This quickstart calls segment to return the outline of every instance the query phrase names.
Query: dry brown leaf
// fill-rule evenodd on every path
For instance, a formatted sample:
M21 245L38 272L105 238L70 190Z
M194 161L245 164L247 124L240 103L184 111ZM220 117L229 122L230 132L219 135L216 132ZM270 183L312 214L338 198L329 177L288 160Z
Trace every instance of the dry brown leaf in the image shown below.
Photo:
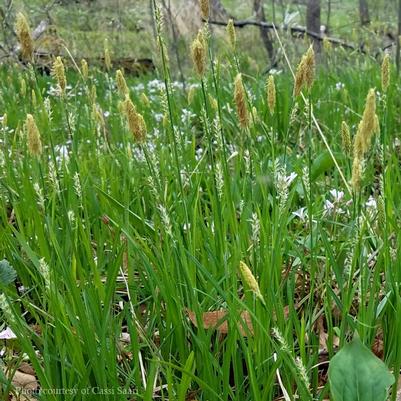
M37 398L32 395L29 395L29 393L27 394L20 394L16 396L14 395L12 395L10 401L37 401Z
M213 329L217 330L221 334L228 334L228 323L226 319L227 315L227 311L223 309L218 311L204 312L202 316L203 329ZM239 330L242 336L247 336L248 332L253 335L254 331L251 319L249 312L245 311L241 313L241 321L239 326ZM196 314L187 308L186 312L189 318L195 327L198 327L198 323L196 318ZM247 328L247 329L243 326L244 322Z
M22 362L19 367L18 370L22 372L30 375L35 376L35 374L34 370L32 366L25 362Z
M324 326L324 315L320 315L316 322L316 326L318 331L319 337L319 353L321 354L325 354L328 352L328 348L327 343L329 335L326 332ZM333 346L338 348L339 344L339 339L336 335L333 338Z
M384 343L382 338L380 337L382 336L379 336L375 338L372 346L372 351L378 358L383 359L384 355Z
M228 323L226 319L227 314L227 310L221 308L221 310L206 312L202 313L203 329L212 329L217 330L221 334L228 334ZM254 334L254 330L252 322L251 317L248 311L242 311L241 314L241 321L239 326L239 330L242 336L246 337L248 335L248 331L252 335ZM188 309L186 309L187 316L196 328L198 325L195 312ZM285 306L283 310L284 318L287 319L289 314L289 307Z
M32 390L32 391L37 389L38 387L38 383L36 377L33 375L21 372L22 371L17 370L14 375L13 380L12 378L12 383L17 389Z
M319 335L319 351L320 353L324 353L328 351L327 342L328 338L328 334L325 332L323 320L323 315L320 315L316 322L317 328Z

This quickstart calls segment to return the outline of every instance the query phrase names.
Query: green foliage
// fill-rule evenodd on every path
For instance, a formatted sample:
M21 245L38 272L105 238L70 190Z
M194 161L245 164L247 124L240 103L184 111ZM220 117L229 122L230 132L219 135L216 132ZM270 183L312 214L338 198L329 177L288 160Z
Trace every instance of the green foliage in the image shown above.
M0 288L3 288L14 282L16 280L17 274L13 267L11 266L7 260L3 259L0 263Z
M389 371L386 365L378 358L356 337L353 341L342 348L330 362L329 375L331 393L334 401L357 401L361 400L368 401L386 401L389 387L394 383L394 377Z
M0 110L7 115L0 127L0 255L13 263L20 286L8 292L2 315L18 338L21 356L9 351L7 358L16 365L24 356L33 367L42 388L111 389L115 394L104 394L104 400L115 401L165 399L211 401L273 401L287 394L290 399L327 399L329 387L320 369L321 351L334 358L337 347L357 330L366 345L383 336L383 356L390 369L397 373L401 362L399 327L401 271L401 239L398 234L401 218L401 180L399 149L399 81L394 78L387 96L378 95L377 112L384 137L375 136L367 153L360 193L348 192L352 161L342 150L340 133L341 121L347 121L354 136L369 88L380 88L380 65L363 55L350 54L353 69L343 67L344 51L337 49L322 54L309 100L293 99L293 79L286 65L275 76L277 99L274 116L266 108L265 75L243 75L247 110L253 110L250 127L240 128L233 93L233 80L244 67L243 56L227 50L217 58L209 45L210 59L204 80L190 76L185 87L170 76L167 61L161 75L126 79L135 112L141 114L147 126L146 139L138 144L131 130L140 119L127 123L112 71L105 73L90 66L88 79L68 70L66 95L59 96L54 76L41 76L30 68L0 67ZM24 121L32 113L41 137L43 153L31 155ZM237 271L241 260L248 266L259 287L264 304L241 281ZM376 202L380 190L385 203L378 223ZM48 392L43 401L60 399ZM210 314L217 317L218 325L207 320ZM75 397L65 395L61 401L75 401ZM312 110L320 129L311 121Z

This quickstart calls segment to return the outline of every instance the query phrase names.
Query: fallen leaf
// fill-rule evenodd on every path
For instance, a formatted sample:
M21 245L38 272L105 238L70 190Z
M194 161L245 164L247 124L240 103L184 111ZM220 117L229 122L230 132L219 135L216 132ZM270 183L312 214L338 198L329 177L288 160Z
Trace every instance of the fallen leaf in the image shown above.
M212 329L217 330L221 334L228 334L228 323L226 319L227 315L227 310L221 309L222 310L212 311L202 313L202 325L204 329ZM242 311L241 314L241 323L239 326L239 330L242 336L246 337L249 332L252 336L254 334L254 330L252 322L251 317L248 311ZM198 324L195 312L188 309L186 309L187 316L196 328ZM283 309L284 318L287 319L289 314L289 307L285 306Z
M22 362L19 367L18 370L22 372L30 375L35 376L35 373L33 367L26 362Z
M217 330L221 334L227 334L228 332L227 311L223 309L218 311L204 312L202 315L202 325L204 329L213 329ZM254 330L249 312L245 311L241 313L241 323L239 327L239 330L242 336L247 336L248 332L252 335L254 334ZM189 318L195 327L198 327L198 323L196 318L196 314L187 308L186 312ZM245 323L247 330L245 328L242 323Z
M328 333L326 333L324 326L324 315L320 315L316 322L316 325L319 336L319 354L325 354L328 352L328 348L327 343L329 337ZM333 338L333 346L338 348L339 344L339 339L336 335Z
M24 373L18 370L17 370L14 375L13 380L12 378L12 383L17 389L21 389L35 391L38 387L38 383L35 376L30 374Z

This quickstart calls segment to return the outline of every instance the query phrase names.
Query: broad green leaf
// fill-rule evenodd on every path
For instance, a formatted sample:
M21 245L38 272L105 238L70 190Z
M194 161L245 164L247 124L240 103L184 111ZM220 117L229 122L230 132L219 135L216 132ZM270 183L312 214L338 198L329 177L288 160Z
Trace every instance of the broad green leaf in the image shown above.
M327 151L323 151L315 158L312 165L311 178L313 180L317 179L321 175L328 172L334 168L334 162L329 152ZM344 154L339 153L335 151L334 156L339 163L343 162L345 158Z
M334 401L384 401L386 400L389 387L394 383L394 377L389 371L386 365L378 358L361 342L359 338L355 338L352 342L344 346L330 362L329 373L329 379L332 397Z
M0 261L0 287L6 286L14 282L17 276L16 272L12 266L10 265L8 261L4 259L4 260Z

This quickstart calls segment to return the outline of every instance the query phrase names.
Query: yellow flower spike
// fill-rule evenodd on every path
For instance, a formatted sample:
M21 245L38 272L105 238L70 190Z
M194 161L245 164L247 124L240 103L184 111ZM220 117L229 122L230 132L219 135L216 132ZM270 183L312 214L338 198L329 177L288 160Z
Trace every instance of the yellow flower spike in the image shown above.
M390 57L388 53L386 53L383 60L381 68L381 84L383 92L386 93L390 84Z
M209 18L210 7L209 6L209 0L199 0L199 2L201 13L202 19L206 20L206 22Z
M129 90L123 73L119 68L116 72L116 85L119 92L122 97L129 95Z
M275 85L274 76L270 75L268 78L267 83L267 101L269 110L271 115L273 115L275 110L276 98L276 90Z
M265 304L264 298L263 297L260 291L258 283L249 267L242 261L240 261L240 265L239 267L242 279L244 284L260 299L263 304Z
M249 115L246 102L245 88L244 88L242 80L242 76L239 72L235 79L234 86L234 98L236 106L238 118L241 126L245 128L249 126Z
M33 49L34 51L33 40L31 34L30 28L26 18L22 13L18 13L16 17L16 21L15 26L16 34L21 47L21 55L24 60L31 62L33 61Z
M205 40L201 31L200 30L197 37L192 44L191 49L191 53L194 66L197 73L201 78L204 76L206 69L206 47Z
M57 81L61 94L64 95L66 88L67 83L66 81L65 70L63 62L60 56L58 56L54 62L53 65L52 70L52 74Z
M235 49L236 47L236 33L233 19L229 19L226 29L228 36L228 38L232 48Z
M85 80L87 80L89 75L89 69L87 61L84 59L82 59L81 62L81 72L84 79Z
M348 125L345 121L342 121L341 128L341 133L342 143L343 149L346 155L350 156L352 152L352 144L349 126Z
M38 157L42 154L42 145L39 131L33 116L31 114L27 114L26 120L27 140L28 149L29 153L33 156Z

